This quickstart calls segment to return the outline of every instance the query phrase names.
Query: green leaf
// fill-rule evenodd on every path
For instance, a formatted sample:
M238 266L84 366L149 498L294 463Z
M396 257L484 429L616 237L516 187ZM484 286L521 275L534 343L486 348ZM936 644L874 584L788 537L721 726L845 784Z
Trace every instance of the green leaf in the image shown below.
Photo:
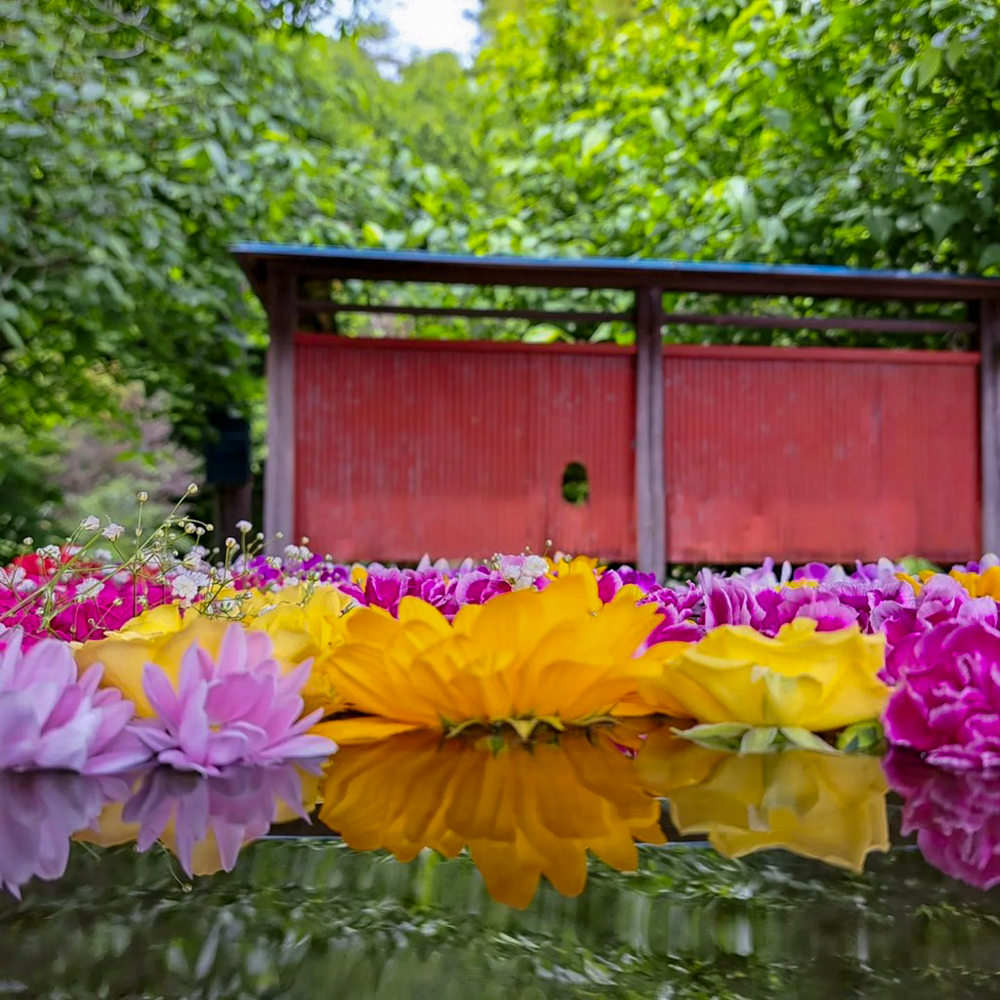
M885 745L884 731L879 720L869 720L846 727L837 737L837 749L846 753L878 754L884 749Z
M686 729L672 729L677 736L707 747L716 749L733 750L739 749L743 737L751 727L745 724L736 723L699 724Z
M836 749L815 734L806 729L798 727L781 727L781 733L794 747L826 753L837 753Z
M941 67L943 56L941 49L928 46L922 53L916 63L916 83L918 89L923 89L936 77Z
M754 727L747 730L740 741L740 753L757 754L772 751L779 731L777 727Z

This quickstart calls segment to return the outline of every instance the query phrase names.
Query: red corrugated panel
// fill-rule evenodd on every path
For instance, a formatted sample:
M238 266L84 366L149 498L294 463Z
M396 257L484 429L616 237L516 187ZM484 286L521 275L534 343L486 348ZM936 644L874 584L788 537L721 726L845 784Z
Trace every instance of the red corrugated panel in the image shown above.
M318 549L342 559L415 560L425 552L451 558L541 547L550 538L556 548L630 562L635 558L633 474L634 352L617 348L349 339L304 333L296 338L296 529ZM671 562L752 563L764 557L839 560L917 553L944 562L974 557L980 551L978 462L977 355L939 352L679 346L665 348L667 513L668 555ZM591 485L591 502L577 508L561 497L561 473L571 460L585 464Z
M415 560L427 551L436 557L486 556L495 551L542 550L548 538L558 550L600 553L611 560L634 558L633 452L634 362L632 354L615 348L350 339L301 333L296 339L296 532L309 536L313 549L343 559ZM561 496L563 468L574 460L586 466L591 489L590 502L579 507L568 503Z
M937 352L684 346L667 348L665 362L666 464L669 560L676 562L753 563L768 555L797 562L815 558L836 561L916 554L944 562L975 557L980 551L977 355Z

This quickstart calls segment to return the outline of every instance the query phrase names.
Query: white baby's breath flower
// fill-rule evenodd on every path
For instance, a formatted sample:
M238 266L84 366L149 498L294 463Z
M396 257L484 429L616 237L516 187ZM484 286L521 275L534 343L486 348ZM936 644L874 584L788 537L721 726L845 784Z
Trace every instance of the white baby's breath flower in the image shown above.
M251 522L244 520L239 520L235 526L241 534L245 534L249 532L252 528Z
M48 545L38 548L36 551L38 556L44 559L58 560L60 558L61 552L60 548L55 545Z
M77 585L74 592L75 600L82 602L100 593L103 587L102 581L97 579L88 579Z
M124 532L124 528L122 525L115 523L110 523L103 529L102 534L104 538L113 541L117 540Z
M196 582L188 575L180 575L171 580L171 589L174 595L183 601L188 601L192 600L197 596L199 588Z
M532 581L545 576L548 571L548 565L546 561L542 556L532 555L525 558L524 562L521 569L522 575L529 577Z
M97 562L108 563L112 561L113 557L112 553L106 549L101 548L93 550L92 555Z
M97 531L100 526L100 521L98 517L94 515L89 515L81 521L80 526L83 530L90 531Z

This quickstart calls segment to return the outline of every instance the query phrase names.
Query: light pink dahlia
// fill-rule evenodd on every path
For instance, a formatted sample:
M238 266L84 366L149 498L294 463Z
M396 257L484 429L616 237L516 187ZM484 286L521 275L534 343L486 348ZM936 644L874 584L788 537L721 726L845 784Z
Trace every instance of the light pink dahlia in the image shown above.
M311 659L286 673L272 657L271 639L263 633L248 631L236 623L227 628L216 660L195 643L183 654L177 690L164 670L153 662L145 665L142 686L156 717L138 720L131 729L163 765L217 776L222 768L232 764L263 765L286 760L328 756L336 750L336 744L326 738L306 732L322 715L321 708L300 719L304 704L300 693L310 674Z
M122 771L148 760L151 753L126 729L133 716L133 706L115 690L98 689L103 671L98 665L80 678L70 646L59 640L49 639L38 642L27 652L22 651L24 636L21 628L4 631L5 646L0 654L0 770L62 769L87 774L107 774Z

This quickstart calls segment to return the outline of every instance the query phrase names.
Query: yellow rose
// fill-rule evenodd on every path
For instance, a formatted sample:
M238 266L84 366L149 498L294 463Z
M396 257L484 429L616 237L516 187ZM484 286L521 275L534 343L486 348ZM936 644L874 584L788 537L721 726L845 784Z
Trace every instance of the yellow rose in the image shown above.
M856 626L830 632L817 632L813 619L797 619L782 627L776 638L769 638L745 626L722 626L711 631L696 644L673 645L665 651L661 668L655 676L638 678L638 695L655 709L678 718L689 718L701 723L742 723L750 726L803 728L819 733L881 716L891 690L877 676L884 663L884 637L863 635ZM649 655L657 655L655 645Z
M81 670L99 662L106 665L102 685L116 687L133 702L140 717L153 714L141 686L144 665L152 661L164 668L176 685L184 652L195 642L213 657L217 655L226 628L236 620L251 630L264 632L272 639L274 659L289 669L310 658L314 659L311 675L302 691L306 714L320 707L328 714L341 710L345 704L332 685L331 653L343 642L345 616L352 606L350 599L333 586L318 585L309 590L300 584L274 592L255 590L241 592L236 619L202 615L195 606L182 609L179 605L165 605L146 611L103 639L86 642L74 652Z
M798 749L768 754L735 754L707 749L660 730L648 737L636 761L641 782L649 792L669 799L672 823L681 834L704 833L718 853L734 858L767 848L780 848L859 872L869 851L888 851L889 843L885 799L887 786L879 758L862 755L827 754Z

